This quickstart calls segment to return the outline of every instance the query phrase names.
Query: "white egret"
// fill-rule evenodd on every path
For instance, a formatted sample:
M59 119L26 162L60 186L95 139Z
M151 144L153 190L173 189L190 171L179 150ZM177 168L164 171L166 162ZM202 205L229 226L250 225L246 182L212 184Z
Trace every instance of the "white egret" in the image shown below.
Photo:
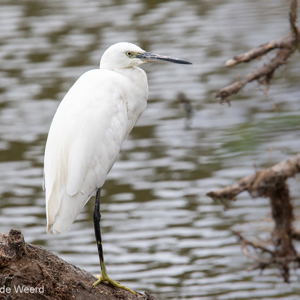
M59 234L68 230L88 200L96 193L96 197L94 213L94 226L101 268L101 276L97 275L98 280L91 286L94 287L101 282L106 281L113 285L127 290L135 294L135 292L109 277L106 271L103 254L100 225L100 192L107 176L118 156L122 143L133 127L146 107L148 95L148 86L146 72L137 66L145 63L160 60L183 64L191 64L190 62L176 58L153 54L145 51L133 44L122 42L109 47L104 53L100 62L100 68L88 71L81 76L70 89L61 102L54 116L49 132L45 149L44 166L44 176L46 195L47 232L50 233L52 225L54 234Z

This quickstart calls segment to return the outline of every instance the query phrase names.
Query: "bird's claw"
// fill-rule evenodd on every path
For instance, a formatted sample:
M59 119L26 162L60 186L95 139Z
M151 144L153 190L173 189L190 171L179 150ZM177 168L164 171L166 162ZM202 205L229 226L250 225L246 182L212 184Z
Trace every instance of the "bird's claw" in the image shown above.
M119 282L112 279L108 276L104 276L106 277L104 279L102 275L98 275L98 274L93 277L96 277L98 280L95 282L94 282L92 286L90 291L94 288L99 284L102 282L106 282L105 281L109 283L113 286L116 287L121 288L130 292L135 295L136 295L136 292L124 285Z

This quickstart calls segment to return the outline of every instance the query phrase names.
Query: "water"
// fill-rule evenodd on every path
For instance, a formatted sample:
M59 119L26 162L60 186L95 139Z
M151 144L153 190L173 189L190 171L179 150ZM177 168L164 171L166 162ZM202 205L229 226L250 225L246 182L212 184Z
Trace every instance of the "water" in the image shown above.
M44 147L50 123L59 102L78 76L89 69L97 67L101 55L108 46L119 41L131 41L149 51L184 58L194 62L193 67L170 64L154 64L144 66L149 78L150 92L148 107L136 127L125 142L121 153L104 186L102 196L102 226L106 264L111 276L134 289L152 293L160 299L297 299L299 292L299 270L291 271L291 284L284 284L277 269L268 269L261 275L256 271L248 271L253 263L244 257L231 230L237 228L247 233L264 229L263 237L267 237L272 224L269 220L270 212L267 199L253 200L244 192L226 213L221 204L212 202L205 193L229 184L261 167L270 166L299 152L300 144L299 91L299 53L291 58L288 65L276 72L269 93L255 83L248 86L237 96L233 97L231 107L219 104L213 97L216 91L264 63L267 59L230 70L222 66L226 59L288 32L288 4L283 1L148 1L96 1L92 0L38 1L1 1L0 6L0 198L0 229L7 234L11 228L21 229L27 241L44 247L70 262L93 273L100 273L92 223L93 199L84 209L68 233L61 236L48 236L45 232L45 207L42 186L42 172ZM193 105L194 115L187 129L184 109L177 99L178 92L184 92ZM294 204L299 216L299 176L289 181Z

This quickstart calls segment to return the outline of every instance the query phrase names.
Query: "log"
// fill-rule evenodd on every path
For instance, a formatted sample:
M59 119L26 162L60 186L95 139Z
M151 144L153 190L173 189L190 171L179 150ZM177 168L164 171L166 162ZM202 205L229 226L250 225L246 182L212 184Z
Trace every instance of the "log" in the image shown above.
M109 300L117 300L124 299L155 300L156 298L148 294L137 293L136 296L125 290L116 288L104 283L100 284L91 291L91 286L97 280L94 276L88 272L70 264L52 253L38 246L25 242L24 237L20 230L15 230L11 229L8 235L0 232L0 300L9 299L51 299L56 300L60 299L65 300L73 299L80 300L94 299Z

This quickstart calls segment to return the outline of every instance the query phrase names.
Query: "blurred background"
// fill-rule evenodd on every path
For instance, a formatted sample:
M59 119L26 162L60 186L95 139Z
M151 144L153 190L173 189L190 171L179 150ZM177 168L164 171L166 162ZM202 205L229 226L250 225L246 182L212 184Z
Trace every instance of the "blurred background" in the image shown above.
M192 66L159 63L143 66L148 75L150 92L147 110L125 142L118 160L107 178L102 195L102 230L107 268L111 277L139 291L148 291L160 299L298 299L300 291L299 282L299 270L292 271L290 284L284 284L278 269L268 269L263 272L249 270L253 264L243 254L231 230L242 230L245 234L268 238L272 225L268 199L252 199L246 192L239 196L227 212L220 203L214 203L206 196L207 192L233 183L240 178L254 172L256 168L268 167L299 152L300 146L300 66L299 53L295 53L287 65L276 72L269 91L255 83L249 85L231 100L231 106L219 104L214 97L216 91L265 63L268 58L226 70L224 63L227 59L268 41L285 35L289 30L288 14L290 1L274 0L239 1L235 0L211 1L207 0L183 1L117 0L0 0L0 230L6 234L12 228L21 230L27 242L43 246L69 262L96 274L100 271L94 235L92 216L94 198L88 203L68 233L60 236L48 236L45 231L46 224L44 194L42 189L43 155L48 129L59 102L78 77L87 70L98 67L101 55L108 46L119 41L133 42L148 51L182 58L194 62ZM296 215L300 215L299 194L299 176L289 182ZM184 105L178 100L178 93L184 93L193 108L192 117L188 120Z

